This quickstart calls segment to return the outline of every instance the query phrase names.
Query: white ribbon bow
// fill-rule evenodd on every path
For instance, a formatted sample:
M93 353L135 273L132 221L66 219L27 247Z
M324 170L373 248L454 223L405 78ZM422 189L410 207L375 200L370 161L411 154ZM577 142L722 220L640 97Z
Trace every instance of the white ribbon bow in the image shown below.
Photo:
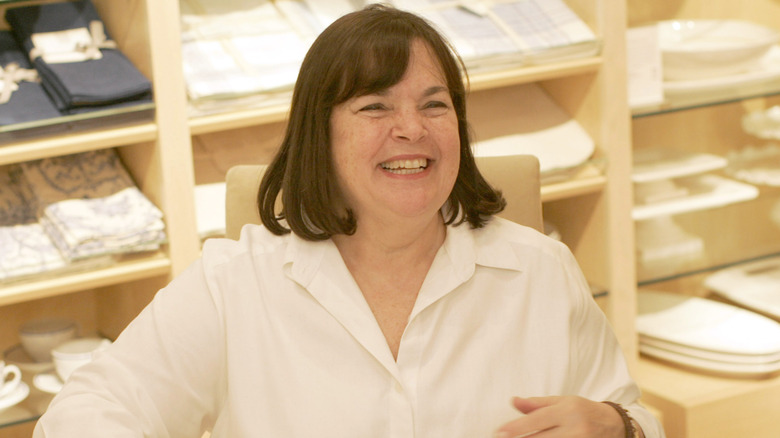
M90 21L89 30L91 41L86 44L81 43L77 45L76 49L83 52L92 59L99 59L101 55L99 50L103 48L110 49L117 49L117 44L112 40L108 40L102 22L97 20Z
M86 33L81 35L85 36L88 32L88 40L84 41L74 42L74 45L64 50L62 48L56 49L54 53L49 53L45 47L34 46L29 53L30 60L34 60L38 57L43 57L45 61L54 63L63 62L72 62L99 59L102 57L100 49L116 49L117 45L115 41L107 39L102 21L94 20L90 22ZM49 54L58 56L50 60L46 58ZM77 28L69 31L76 31L85 28ZM78 54L74 56L71 55Z
M0 91L0 104L7 103L10 99L12 92L18 90L18 83L22 81L27 81L31 82L38 81L38 72L33 69L26 69L20 68L19 64L15 63L10 63L5 67L0 67L0 83L3 87Z

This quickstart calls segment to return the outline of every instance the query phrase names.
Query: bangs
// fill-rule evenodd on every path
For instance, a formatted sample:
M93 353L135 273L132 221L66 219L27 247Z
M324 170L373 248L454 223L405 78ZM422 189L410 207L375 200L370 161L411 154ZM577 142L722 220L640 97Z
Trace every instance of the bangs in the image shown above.
M355 44L345 50L339 60L340 63L353 65L347 69L345 65L337 69L342 72L335 95L334 105L342 103L353 97L376 93L387 89L400 82L406 71L409 61L412 37L396 33L392 33L381 38L375 36L385 33L377 30L373 32L365 32L365 39L359 44Z

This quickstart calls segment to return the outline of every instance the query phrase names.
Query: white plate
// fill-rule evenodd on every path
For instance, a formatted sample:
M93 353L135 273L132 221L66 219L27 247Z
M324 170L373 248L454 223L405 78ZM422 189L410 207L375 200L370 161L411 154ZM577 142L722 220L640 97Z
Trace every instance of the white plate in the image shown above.
M41 391L52 394L55 394L62 390L64 384L55 372L47 372L38 374L33 378L33 385Z
M659 44L662 54L664 77L675 80L695 80L743 72L755 67L770 48L780 40L780 34L774 29L748 21L738 20L698 20L675 20L658 22Z
M728 159L716 155L705 153L691 153L669 148L658 148L647 148L635 151L633 157L632 180L637 183L648 182L663 179L683 177L723 168L728 165Z
M639 348L640 352L644 354L695 369L731 376L742 377L760 377L780 371L780 362L764 364L739 364L719 362L681 354L640 343Z
M754 85L780 78L780 46L774 45L761 60L758 66L755 70L737 74L693 80L671 81L664 81L663 86L665 94L670 97L682 95L698 94L706 92L750 85Z
M595 143L580 124L569 116L546 91L536 84L527 84L516 88L487 91L471 97L472 104L480 103L498 108L507 108L507 117L497 119L493 116L474 114L471 121L474 126L483 126L486 132L476 132L477 141L473 145L474 155L478 157L501 156L524 154L535 155L539 160L541 174L561 169L573 168L586 162L595 152Z
M721 270L705 278L705 285L720 295L739 304L780 319L780 264L780 257L773 257Z
M711 174L704 174L699 176L695 176L672 180L659 180L635 185L635 205L632 210L632 216L634 220L642 220L720 207L757 198L759 193L758 189L752 185L732 180ZM640 200L652 194L656 199L663 199L664 192L669 192L668 197L662 201L652 202L641 204ZM679 189L682 195L677 194L671 189ZM666 186L661 184L667 182Z
M18 366L23 373L34 375L38 373L50 370L54 367L53 362L35 362L24 349L20 344L11 347L4 352L4 359L7 364L13 364Z
M640 336L645 336L697 350L704 350L732 355L760 356L771 357L780 352L780 323L769 318L738 307L707 299L664 292L642 290L638 294L638 314L636 320L637 330Z
M694 357L698 359L737 365L759 365L780 366L780 352L762 355L753 355L733 354L700 349L665 341L658 339L639 335L640 343L653 348L663 350L680 355Z
M14 406L26 399L29 394L30 390L28 385L24 382L20 382L18 386L10 393L0 398L0 412L2 412L9 408Z

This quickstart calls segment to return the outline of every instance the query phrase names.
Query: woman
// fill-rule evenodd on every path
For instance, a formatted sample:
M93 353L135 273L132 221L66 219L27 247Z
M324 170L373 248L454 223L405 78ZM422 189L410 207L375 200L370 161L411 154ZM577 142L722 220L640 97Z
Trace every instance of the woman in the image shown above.
M280 151L267 172L258 197L264 226L245 226L239 241L208 240L202 258L161 292L104 355L75 373L36 427L36 436L199 436L206 429L215 437L408 437L569 436L605 438L630 436L633 426L650 438L664 436L657 423L637 402L639 391L629 376L619 348L570 253L565 247L530 229L491 216L501 210L504 201L478 173L470 149L465 113L464 90L458 63L441 37L421 18L386 7L374 6L338 19L315 42L304 60L294 93L288 130Z

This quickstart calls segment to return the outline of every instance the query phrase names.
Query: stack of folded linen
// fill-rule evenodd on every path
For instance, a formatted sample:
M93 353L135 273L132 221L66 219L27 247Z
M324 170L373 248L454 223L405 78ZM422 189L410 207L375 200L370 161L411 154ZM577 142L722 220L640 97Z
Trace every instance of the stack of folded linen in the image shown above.
M288 99L302 61L310 44L306 36L297 31L271 1L225 0L181 0L183 69L189 98L194 113L206 113L230 108L274 104L284 102Z
M130 103L151 102L151 84L124 55L110 38L99 15L89 0L40 4L7 9L5 16L17 41L31 59L41 78L42 85L59 110L64 113L76 113L115 106L124 106Z
M40 83L37 72L30 63L26 54L21 50L10 31L0 31L0 93L0 125L9 125L51 118L60 116L60 113L47 96Z
M101 255L155 250L166 240L161 211L145 197L135 185L113 149L108 149L23 163L22 167L25 180L33 196L38 218L66 260L72 261Z
M30 204L30 194L26 192L26 186L22 181L22 175L21 168L17 165L0 166L0 249L0 282L59 269L65 266L66 262L43 228L38 222L34 211Z
M545 63L596 55L600 48L600 43L590 28L561 0L509 0L497 1L475 0L445 1L429 0L392 0L393 5L421 14L439 27L455 47L471 71L498 69L510 65Z

